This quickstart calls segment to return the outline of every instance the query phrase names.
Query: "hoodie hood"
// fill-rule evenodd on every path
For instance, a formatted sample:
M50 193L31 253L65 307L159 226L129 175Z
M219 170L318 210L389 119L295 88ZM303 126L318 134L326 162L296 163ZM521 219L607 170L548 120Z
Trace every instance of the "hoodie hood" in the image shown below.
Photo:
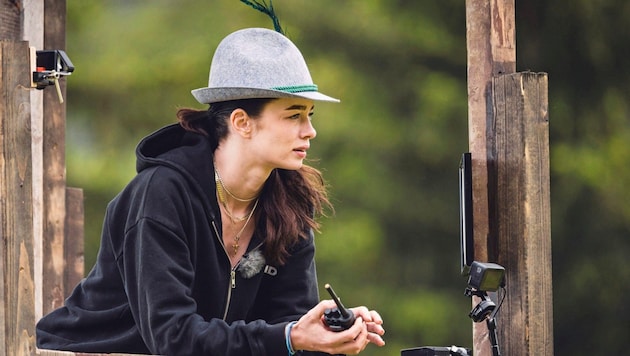
M178 124L172 124L158 130L141 140L136 149L136 169L138 173L157 166L164 166L175 170L184 176L199 193L207 197L215 198L214 179L213 152L209 140L203 135L187 131Z

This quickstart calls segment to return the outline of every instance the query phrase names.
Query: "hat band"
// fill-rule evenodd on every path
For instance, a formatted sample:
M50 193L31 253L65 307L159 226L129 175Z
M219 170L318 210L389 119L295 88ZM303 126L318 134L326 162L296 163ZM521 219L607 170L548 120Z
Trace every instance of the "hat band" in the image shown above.
M318 90L318 86L314 84L310 84L312 85L306 85L286 86L272 87L271 89L290 93L311 92L317 92Z

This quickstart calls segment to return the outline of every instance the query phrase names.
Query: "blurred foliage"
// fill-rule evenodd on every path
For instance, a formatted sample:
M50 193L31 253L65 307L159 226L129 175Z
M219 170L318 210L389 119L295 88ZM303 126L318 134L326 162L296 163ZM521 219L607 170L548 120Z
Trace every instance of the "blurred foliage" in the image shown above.
M275 0L275 6L284 29L305 55L315 81L324 93L343 99L341 104L318 104L314 123L319 132L310 155L318 159L312 163L325 172L336 208L336 215L323 219L317 254L320 283L332 283L347 305L365 304L380 311L386 322L386 347L368 347L366 355L399 355L400 349L422 345L471 346L470 300L462 295L466 280L459 273L457 166L460 155L468 149L465 3L457 0L412 1L392 0ZM625 260L630 252L630 190L625 187L630 180L630 103L630 73L627 68L630 37L630 2L623 0L578 1L536 0L516 3L518 69L549 72L554 311L554 342L556 355L622 353L630 330L630 268ZM189 95L192 89L206 86L211 55L222 37L243 27L272 27L270 19L235 0L195 1L191 0L113 1L68 0L67 51L77 69L68 80L67 167L68 185L84 188L86 200L86 268L90 269L95 260L105 206L135 173L134 147L143 136L174 121L178 107L204 108Z

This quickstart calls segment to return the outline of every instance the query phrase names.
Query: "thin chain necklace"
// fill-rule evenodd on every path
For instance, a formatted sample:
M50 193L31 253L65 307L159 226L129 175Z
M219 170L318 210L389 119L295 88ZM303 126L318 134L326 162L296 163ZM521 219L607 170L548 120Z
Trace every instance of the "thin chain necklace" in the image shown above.
M239 249L239 242L242 234L253 216L259 201L258 196L246 199L244 199L237 197L229 191L223 182L218 172L215 167L215 177L217 194L220 201L224 208L225 213L230 217L232 223L245 222L234 238L234 242L232 245L232 256L236 255ZM248 214L242 217L235 217L227 206L227 201L224 192L226 192L234 199L241 202L250 202L255 199L254 205Z
M240 198L236 196L232 193L228 189L222 180L218 172L215 167L215 179L222 189L223 190L229 194L232 198L240 202L250 202L257 198L259 196L257 195L251 198Z
M233 253L232 251L232 256L236 256L240 246L239 245L240 238L246 227L250 221L251 218L258 204L259 200L257 198L252 209L248 215L246 216L246 220L243 226L235 236L234 238L234 242L232 245Z
M217 193L219 200L223 206L226 213L230 218L233 223L241 222L246 220L248 218L248 214L241 217L236 217L230 210L227 205L227 200L224 192L228 192L220 177L218 173L215 168L215 175L216 187ZM243 202L251 201L252 200L247 200ZM256 199L257 197L253 198Z

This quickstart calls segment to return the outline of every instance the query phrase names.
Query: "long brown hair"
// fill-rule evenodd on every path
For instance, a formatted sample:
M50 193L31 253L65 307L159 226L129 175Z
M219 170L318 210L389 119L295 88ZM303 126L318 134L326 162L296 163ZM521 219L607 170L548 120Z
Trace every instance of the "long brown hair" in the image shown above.
M290 248L301 239L306 239L311 230L319 231L320 224L315 220L315 215L326 215L326 209L332 210L332 206L329 200L325 182L320 171L313 167L305 164L299 170L274 169L265 183L260 195L259 208L256 214L258 220L257 231L264 234L265 240L264 256L269 263L283 265L290 253ZM208 138L214 151L218 146L220 141L228 135L228 118L235 109L240 108L246 111L251 118L257 118L263 110L266 104L275 99L266 99L247 99L215 103L207 110L180 109L177 114L180 124L184 129L204 135Z

